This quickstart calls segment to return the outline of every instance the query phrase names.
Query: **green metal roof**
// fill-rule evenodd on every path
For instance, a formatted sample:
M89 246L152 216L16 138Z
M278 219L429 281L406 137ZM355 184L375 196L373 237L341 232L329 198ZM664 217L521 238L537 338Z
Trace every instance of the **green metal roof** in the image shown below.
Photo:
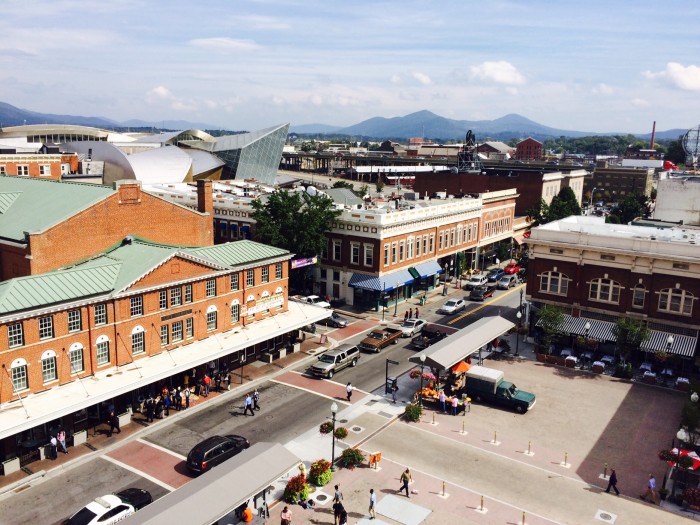
M24 232L34 233L43 231L63 221L113 194L113 189L102 185L55 181L35 178L15 176L0 176L0 238L12 239L21 243L24 239Z
M205 247L191 248L185 251L204 257L223 265L233 267L275 257L290 256L292 255L286 250L248 240L242 240L229 243Z

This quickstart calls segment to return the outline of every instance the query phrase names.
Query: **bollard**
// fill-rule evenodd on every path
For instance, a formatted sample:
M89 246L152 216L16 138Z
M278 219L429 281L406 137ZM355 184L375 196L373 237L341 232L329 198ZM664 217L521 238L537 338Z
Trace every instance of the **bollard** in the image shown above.
M442 485L442 494L443 498L445 496L446 484L443 480Z
M568 454L569 453L565 452L564 461L564 466L568 465Z
M525 525L526 519L526 515L525 511L523 511L522 516L522 525Z
M484 497L482 494L481 499L480 510L483 511L484 509Z
M531 441L528 441L528 450L527 454L530 455L531 455Z
M466 433L465 432L465 424L463 420L462 427L462 434Z
M494 433L493 443L496 443L497 441L497 433L495 430Z
M607 478L608 463L604 463L603 467L604 467L603 473L603 477L606 478Z
M435 412L433 412L432 415L432 423L434 426L435 422Z

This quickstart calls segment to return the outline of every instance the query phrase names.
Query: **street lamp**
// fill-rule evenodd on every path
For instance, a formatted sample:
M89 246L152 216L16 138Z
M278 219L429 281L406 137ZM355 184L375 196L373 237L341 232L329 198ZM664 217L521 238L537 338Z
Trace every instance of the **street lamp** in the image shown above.
M444 284L443 291L442 295L445 296L447 295L447 279L449 275L448 271L449 270L447 262L444 267Z
M674 339L672 335L669 335L667 339L667 352L670 353L672 345L673 345L674 341Z
M399 293L399 289L400 283L398 282L396 283L395 302L395 306L394 317L398 316L397 315L398 301Z
M423 395L423 374L426 357L424 353L421 353L419 357L421 364L421 375L420 390L420 394L419 398L420 402L420 406L422 407Z
M518 330L516 336L516 349L515 356L519 356L519 338L521 327L521 322L522 314L519 310L516 314L516 316L518 320Z
M690 397L692 403L697 403L700 398L700 397L697 392L693 392Z
M585 339L587 339L591 328L591 326L590 322L586 322L584 329L585 334L584 335Z
M334 462L335 456L335 431L336 415L338 410L338 406L336 402L333 402L331 406L332 418L332 452L331 471L335 471L335 466Z

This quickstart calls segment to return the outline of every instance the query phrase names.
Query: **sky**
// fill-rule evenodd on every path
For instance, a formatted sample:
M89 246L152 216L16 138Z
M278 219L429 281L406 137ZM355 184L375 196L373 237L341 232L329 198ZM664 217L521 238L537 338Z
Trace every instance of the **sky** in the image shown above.
M696 0L647 1L593 0L573 2L566 0L491 1L449 0L437 1L230 0L4 0L0 6L0 102L43 113L106 117L120 122L135 118L148 121L184 120L232 130L254 130L285 123L348 126L373 117L393 118L427 109L443 117L462 120L492 120L513 112L555 129L597 132L649 133L655 120L658 130L696 127L700 121L700 3Z

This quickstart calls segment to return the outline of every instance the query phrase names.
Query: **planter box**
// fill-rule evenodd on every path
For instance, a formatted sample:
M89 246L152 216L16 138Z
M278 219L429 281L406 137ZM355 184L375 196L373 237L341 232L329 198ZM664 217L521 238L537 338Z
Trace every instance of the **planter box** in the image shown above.
M546 363L547 361L547 355L543 353L536 353L536 360L539 362Z
M676 384L676 387L679 391L688 392L690 391L690 384L688 383L682 383L682 382Z
M600 365L595 365L595 363L592 367L592 372L594 373L601 374L603 373L605 369L604 366Z
M654 377L647 377L649 376L645 377L644 376L643 380L645 384L655 385L656 383L656 378Z
M120 428L131 423L131 414L127 412L118 415L119 423Z
M87 430L80 430L82 431L75 432L73 435L73 446L75 446L86 443L87 439Z
M283 347L279 349L279 358L282 358L286 356L286 348Z
M565 360L565 366L568 368L575 368L577 363L577 362L576 358L567 357Z
M301 348L301 344L299 343L294 343L292 347L291 353L298 352L299 352Z
M10 459L3 462L3 469L4 475L8 475L20 470L20 459L17 457Z

